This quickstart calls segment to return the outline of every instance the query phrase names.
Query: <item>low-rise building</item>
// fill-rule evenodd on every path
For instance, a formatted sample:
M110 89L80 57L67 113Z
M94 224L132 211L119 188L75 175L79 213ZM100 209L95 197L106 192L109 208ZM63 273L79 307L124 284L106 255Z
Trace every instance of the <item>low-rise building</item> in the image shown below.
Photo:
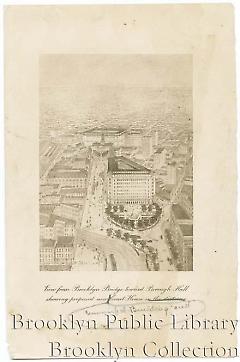
M50 239L40 239L40 266L45 265L53 265L55 262L55 250L56 240Z
M40 215L40 238L45 239L52 239L56 240L59 236L75 236L76 226L76 220L71 219L56 215L52 214L48 218L44 215Z
M63 217L77 221L76 220L78 219L82 212L81 207L80 209L78 205L74 205L60 204L54 210L54 214L58 216Z
M67 265L72 264L74 257L74 246L73 237L65 236L60 236L62 237L58 237L57 242L55 248L55 260L56 264L58 264Z
M73 158L73 159L71 163L72 167L78 169L86 169L88 167L89 163L87 158L85 157L81 157L80 156Z
M59 184L61 188L62 187L64 187L85 188L87 183L87 178L88 174L86 170L84 169L79 169L81 170L59 172L57 171L50 171L47 178L48 183L55 184Z
M170 239L169 240L172 246L175 259L176 267L177 265L178 270L182 270L189 271L193 270L193 221L192 219L183 207L178 204L172 205L172 210L169 225L169 235Z
M56 192L52 193L43 195L40 195L40 202L42 205L47 204L58 204L60 200L60 195L57 193Z

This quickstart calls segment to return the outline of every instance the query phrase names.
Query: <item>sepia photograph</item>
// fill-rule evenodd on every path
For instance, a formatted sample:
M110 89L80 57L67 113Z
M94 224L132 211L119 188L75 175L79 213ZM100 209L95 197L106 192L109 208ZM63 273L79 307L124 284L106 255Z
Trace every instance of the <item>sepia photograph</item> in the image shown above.
M192 56L188 54L43 54L39 60L39 183L40 271L193 271L193 147L192 72Z

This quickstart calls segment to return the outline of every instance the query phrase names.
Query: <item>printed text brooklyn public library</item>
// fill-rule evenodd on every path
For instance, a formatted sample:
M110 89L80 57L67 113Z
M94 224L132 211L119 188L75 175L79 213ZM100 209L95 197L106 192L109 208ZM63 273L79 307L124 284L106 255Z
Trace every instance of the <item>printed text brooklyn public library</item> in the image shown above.
M101 325L94 319L77 319L73 313L65 317L61 314L50 320L25 318L22 314L12 314L12 330L19 330L23 329L30 330L39 330L43 329L56 330L65 330L74 331L77 335L82 331L88 329L117 329L126 330L143 329L152 330L154 329L159 330L164 326L166 326L166 320L162 319L156 319L150 314L143 314L137 317L133 314L131 314L124 318L118 318L114 313L107 313L103 315L103 321L101 321ZM232 319L203 319L197 318L192 314L185 314L185 318L178 319L177 315L172 314L169 321L167 323L171 329L176 330L227 330L231 335L236 332L240 320Z

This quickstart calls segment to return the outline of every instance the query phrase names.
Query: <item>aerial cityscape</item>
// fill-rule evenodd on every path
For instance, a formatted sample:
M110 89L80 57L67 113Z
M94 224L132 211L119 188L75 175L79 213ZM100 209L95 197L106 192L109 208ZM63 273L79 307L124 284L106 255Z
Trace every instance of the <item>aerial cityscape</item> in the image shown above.
M45 271L193 271L193 146L192 101L192 69L191 56L185 55L43 55L40 60L40 73L39 176L40 270Z

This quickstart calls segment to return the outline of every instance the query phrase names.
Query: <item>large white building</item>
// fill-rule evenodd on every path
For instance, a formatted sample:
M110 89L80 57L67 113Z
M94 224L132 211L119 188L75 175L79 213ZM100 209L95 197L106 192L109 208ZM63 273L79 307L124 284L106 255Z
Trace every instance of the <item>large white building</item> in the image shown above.
M126 133L125 142L126 146L137 147L141 147L142 145L143 132L142 129L131 129Z
M151 135L144 135L142 139L142 151L143 155L146 159L150 158L153 153L153 149L154 143L153 136Z
M150 170L124 157L112 157L108 159L108 182L107 186L108 196L108 202L112 204L122 204L126 203L133 204L141 204L152 203L155 192L155 179Z

